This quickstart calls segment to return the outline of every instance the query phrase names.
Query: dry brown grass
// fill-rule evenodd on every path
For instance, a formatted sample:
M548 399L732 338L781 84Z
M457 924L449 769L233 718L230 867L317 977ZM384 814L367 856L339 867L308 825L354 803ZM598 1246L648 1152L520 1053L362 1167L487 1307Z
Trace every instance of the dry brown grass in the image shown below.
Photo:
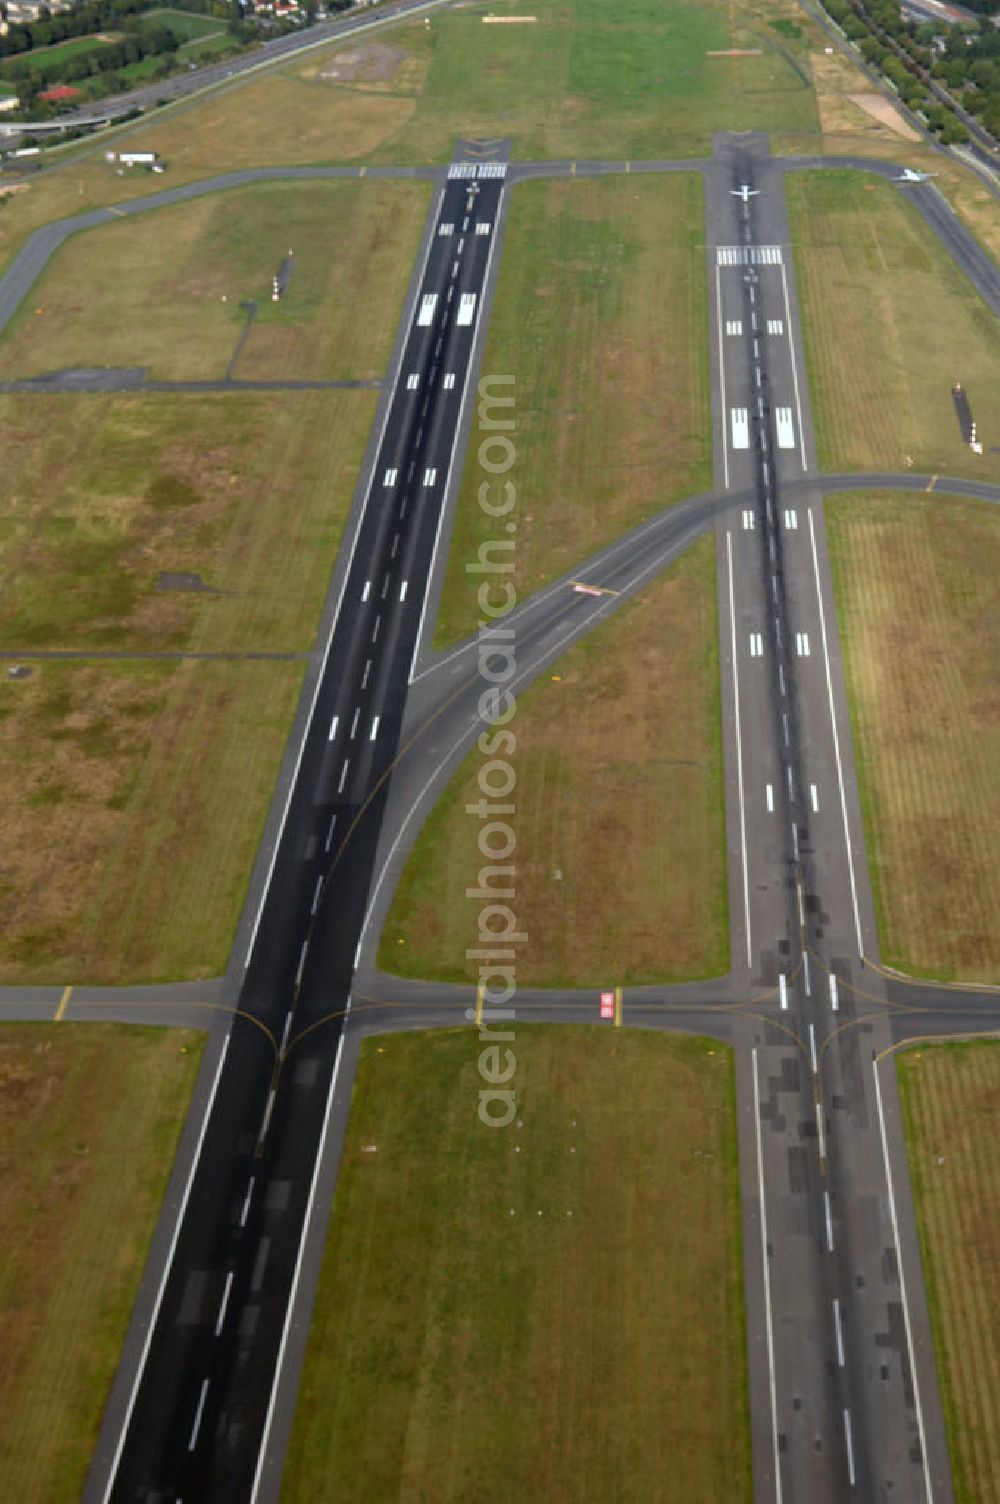
M507 1504L511 1501L742 1504L751 1497L735 1114L731 1055L712 1041L633 1030L517 1025L515 1038L517 1122L492 1132L478 1122L478 1047L472 1030L385 1036L363 1046L283 1488L284 1504L331 1499L353 1504L392 1499L402 1504Z
M608 179L520 184L513 194L506 244L483 366L485 373L514 375L517 464L511 473L520 499L514 581L519 592L539 586L669 501L708 487L711 473L711 428L708 389L702 188L694 175L653 180L626 175ZM479 614L465 565L497 527L477 501L484 474L471 445L457 509L437 634L442 644L473 631Z
M939 1375L942 1389L957 1504L982 1504L1000 1498L1000 1172L996 1146L1000 1122L1000 1045L993 1042L924 1048L899 1056L898 1070Z
M969 392L981 436L987 446L1000 440L1000 384L997 380L1000 324L915 211L892 186L855 172L797 173L786 182L820 460L824 468L915 470L990 478L1000 476L996 455L974 456L963 441L951 399L951 386L959 380Z
M39 397L0 397L6 463L0 483L0 644L9 648L83 647L301 650L310 647L374 411L375 392L305 392L293 396L142 396L45 398L60 420L39 430ZM164 592L156 587L162 572L196 572L215 594Z
M86 232L68 242L43 275L0 345L0 375L9 380L72 366L143 366L160 379L218 379L223 377L246 318L243 300L257 302L257 318L236 372L240 377L338 379L382 377L430 195L427 183L374 182L263 184L171 207ZM280 305L271 302L271 278L291 247L295 252L292 280Z
M301 683L302 664L189 662L182 664L77 665L44 664L27 681L0 680L0 802L4 811L4 848L0 871L0 900L5 920L0 937L0 969L4 982L119 983L214 976L224 969Z
M516 719L516 866L517 914L529 941L519 949L518 980L527 985L609 985L723 973L728 963L713 540L705 538L619 615L556 663L557 681L543 681L523 695ZM475 981L476 966L464 959L467 946L475 946L478 905L464 896L482 864L477 845L478 823L464 808L478 798L476 779L482 758L475 752L434 810L411 855L384 932L380 956L383 966L411 975Z
M923 495L843 496L830 502L828 527L864 808L869 855L879 915L883 959L907 970L972 980L1000 977L1000 889L995 881L1000 840L1000 628L996 608L996 581L1000 563L1000 515L986 504Z
M0 1028L0 1217L4 1230L0 1276L0 1497L35 1504L68 1504L79 1499L197 1069L201 1040L187 1032L62 1023L55 1025L5 1025Z

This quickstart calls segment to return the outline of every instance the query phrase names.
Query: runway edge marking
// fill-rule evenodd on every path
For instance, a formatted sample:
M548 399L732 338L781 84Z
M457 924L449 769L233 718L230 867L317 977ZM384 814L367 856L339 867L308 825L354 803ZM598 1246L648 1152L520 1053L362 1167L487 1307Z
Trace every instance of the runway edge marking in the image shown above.
M767 1223L760 1124L760 1105L758 1063L758 1052L755 1046L751 1052L752 1064L757 1173L760 1215L762 1270L764 1287L766 1331L772 1427L772 1444L775 1498L776 1504L782 1504L782 1496L777 1415L776 1383L768 1254Z

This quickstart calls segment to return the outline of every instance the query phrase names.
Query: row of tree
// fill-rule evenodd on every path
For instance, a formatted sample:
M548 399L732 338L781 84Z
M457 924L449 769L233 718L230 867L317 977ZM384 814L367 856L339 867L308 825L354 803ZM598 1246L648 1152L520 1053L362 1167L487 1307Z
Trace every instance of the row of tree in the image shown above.
M978 26L953 26L942 29L937 23L917 23L903 19L898 0L822 0L829 15L858 47L865 60L892 82L907 107L923 114L945 145L968 140L969 132L953 108L952 101L977 121L996 140L1000 140L1000 33L986 14ZM980 8L988 4L995 12L1000 0L980 0Z

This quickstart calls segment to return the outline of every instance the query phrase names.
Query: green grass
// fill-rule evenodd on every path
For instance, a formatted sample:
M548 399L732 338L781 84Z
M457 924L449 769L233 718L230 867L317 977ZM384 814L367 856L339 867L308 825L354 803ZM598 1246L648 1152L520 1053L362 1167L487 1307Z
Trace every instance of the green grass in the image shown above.
M69 1504L80 1496L200 1059L201 1038L188 1032L64 1023L43 1025L2 1025L0 1038L0 1134L4 1147L0 1170L0 1216L4 1229L0 1266L0 1493L4 1499Z
M956 1504L977 1504L1000 1497L1000 1367L1000 1296L996 1274L1000 1248L1000 1183L995 1146L1000 1120L1000 1047L994 1041L922 1047L897 1056L897 1069L921 1249L948 1440Z
M140 397L59 399L59 422L39 431L37 399L6 397L1 404L7 462L0 488L0 640L6 647L305 652L311 645L375 406L374 393L303 393L292 406L281 397ZM224 967L301 683L303 662L45 663L27 680L0 679L0 798L4 812L6 853L0 885L0 976L5 981L134 981L217 975ZM157 589L162 573L198 573L208 592Z
M1000 707L995 690L1000 654L995 583L1000 565L1000 516L989 504L930 494L831 497L827 504L827 527L882 960L915 974L973 981L1000 978L1000 906L994 874L1000 839Z
M516 775L514 878L518 921L528 940L518 947L518 978L523 985L611 986L724 974L729 964L714 538L703 539L620 613L555 663L552 676L525 691L509 728L517 742L508 759ZM480 798L477 779L485 759L476 752L466 761L432 812L411 853L383 933L379 959L383 968L410 976L476 982L479 970L466 951L476 945L480 903L466 896L484 862L477 843L480 821L465 811Z
M513 582L520 594L562 572L669 502L711 486L711 450L702 184L694 174L656 180L625 175L606 179L528 183L515 188L483 364L485 375L513 375L516 462L507 476L519 496ZM477 496L484 479L474 430L464 473L437 627L438 646L476 630L478 577L466 573L483 542L496 536L499 524L484 511Z
M300 651L310 647L376 406L375 392L297 393L293 405L282 395L66 397L58 400L60 422L39 431L37 397L0 397L7 459L0 486L0 644L8 648L82 648ZM178 572L200 575L207 592L163 590L160 576Z
M224 970L302 682L302 663L134 662L36 665L30 679L0 682L0 798L3 802L6 852L0 886L4 923L0 938L0 978L5 984L153 982L216 976Z
M284 1504L321 1499L494 1504L509 1500L740 1503L751 1493L736 1125L731 1054L711 1041L629 1030L515 1025L517 1117L505 1130L489 1130L478 1121L478 1045L473 1030L385 1036L364 1041L283 1486Z
M987 446L1000 442L1000 325L905 197L889 184L847 171L795 174L785 179L820 461L825 469L926 471L998 479L1000 471L997 454L973 455L962 440L951 397L952 384L960 381L969 394L981 437Z
M163 8L142 13L142 23L153 23L164 26L175 36L184 42L216 35L225 29L226 21L216 16L207 16L173 8Z
M754 36L750 44L764 47L764 56L733 59L709 58L707 52L748 45L747 17L739 8L674 0L623 0L610 11L604 0L539 0L526 8L503 0L492 8L496 14L531 13L538 17L536 25L483 25L484 6L436 14L428 35L408 42L410 50L421 45L430 61L427 82L405 136L411 151L444 161L458 136L511 136L514 157L659 157L710 154L712 131L736 128L816 130L813 93L766 36ZM400 141L394 138L378 151L380 158L398 157Z
M427 183L362 183L264 184L174 206L77 235L57 254L0 341L0 373L19 378L74 365L142 365L160 379L218 379L224 375L247 315L240 302L257 302L257 318L237 375L341 380L382 376L387 364L401 304L429 202ZM276 305L271 300L271 279L291 248L296 254L287 295Z
M43 76L47 76L46 64L56 62L60 65L70 58L82 56L100 51L106 46L107 42L93 35L71 39L46 47L33 49L28 53L22 53L0 62L0 73L10 77L12 64L18 62L22 63L30 61L32 68ZM73 81L75 87L84 88L88 80Z

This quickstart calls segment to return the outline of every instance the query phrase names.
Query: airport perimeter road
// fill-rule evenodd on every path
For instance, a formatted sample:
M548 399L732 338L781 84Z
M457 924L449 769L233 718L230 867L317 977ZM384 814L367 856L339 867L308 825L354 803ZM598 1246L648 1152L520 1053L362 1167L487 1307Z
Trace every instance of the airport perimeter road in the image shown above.
M383 810L385 773L396 755L407 680L478 330L482 292L489 275L503 184L503 163L479 170L471 164L445 183L434 204L421 265L404 314L405 334L353 541L349 541L341 596L315 688L306 734L245 954L238 1015L219 1052L200 1140L196 1145L158 1286L143 1289L145 1337L125 1351L88 1485L86 1498L246 1501L273 1494L280 1476L280 1448L268 1453L276 1370L285 1351L318 1158L336 1093L351 975Z
M757 138L720 141L717 164L706 180L719 471L724 488L756 488L755 502L717 525L734 966L770 1021L745 1020L736 1035L750 1353L755 1497L760 1501L949 1500L950 1475L891 1072L875 1077L871 1057L892 1041L885 1013L861 998L881 998L882 979L862 961L877 955L824 537L820 486L810 492L815 463L780 171Z

